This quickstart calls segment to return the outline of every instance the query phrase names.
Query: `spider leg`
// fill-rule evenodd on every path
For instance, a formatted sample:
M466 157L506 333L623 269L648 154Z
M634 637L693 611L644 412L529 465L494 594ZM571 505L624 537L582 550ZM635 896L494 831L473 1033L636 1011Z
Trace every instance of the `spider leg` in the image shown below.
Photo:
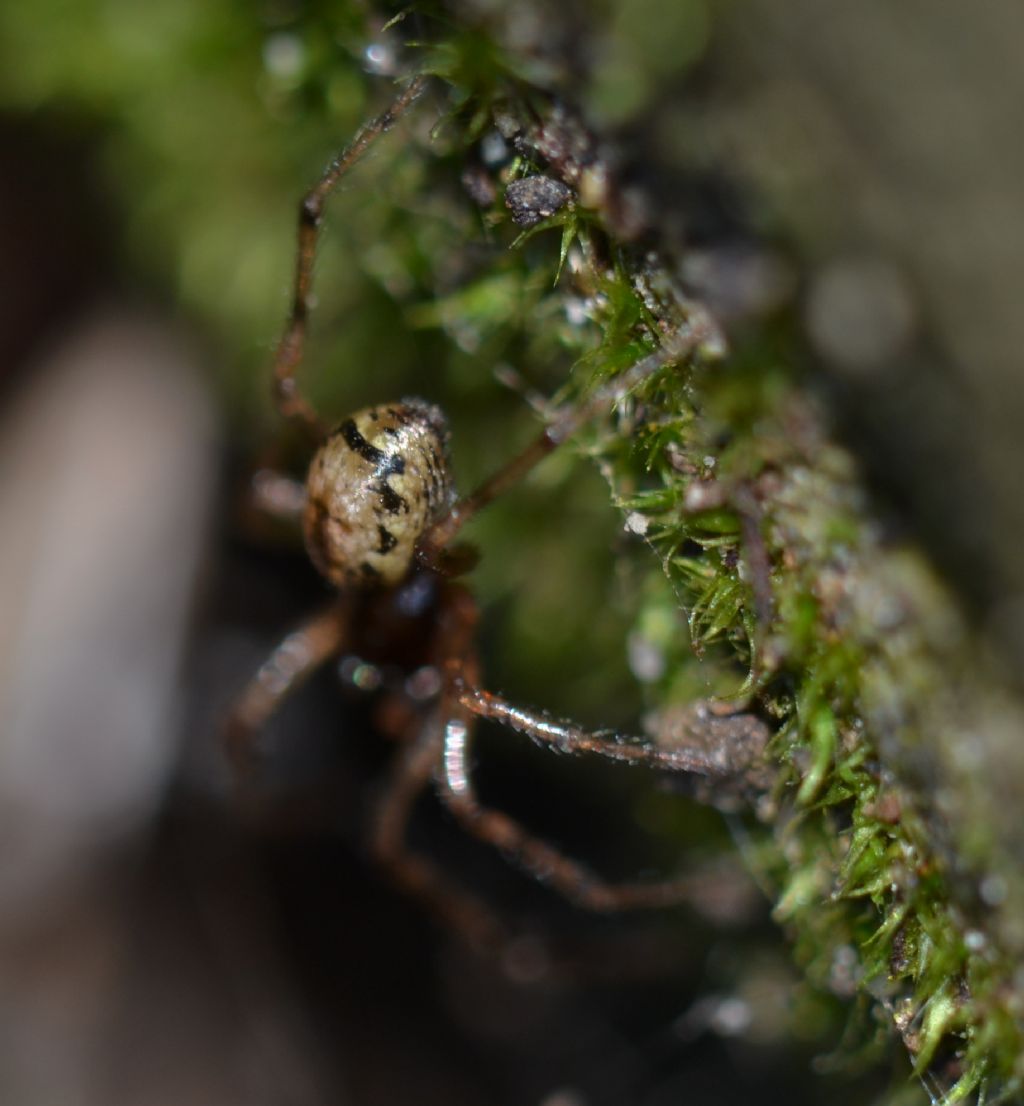
M414 742L407 746L393 769L388 785L375 811L371 837L374 854L400 886L424 902L444 922L467 937L476 947L495 950L508 943L509 933L494 913L478 898L455 885L433 862L411 851L406 844L406 831L416 800L442 772L447 717L451 711L461 709L453 697L451 675L466 672L476 675L477 665L473 641L479 614L470 592L457 585L446 585L439 607L437 628L431 652L433 662L447 676L439 702L429 721Z
M376 139L388 131L414 103L426 86L427 78L421 75L413 79L384 112L362 126L351 141L331 163L317 182L304 197L299 212L298 242L292 302L287 326L277 349L273 366L274 398L281 415L302 424L315 441L322 438L324 429L312 407L298 389L296 375L303 358L316 249L324 204L345 174L359 161Z
M467 937L471 944L484 949L499 949L507 942L508 934L499 920L479 899L454 884L435 863L411 850L406 843L406 832L416 800L431 784L443 751L444 730L441 717L438 713L417 741L405 749L392 770L387 787L376 808L371 829L371 848L378 862L401 888L421 901L448 926Z
M514 708L479 687L479 668L473 642L479 612L469 591L457 585L448 585L439 620L443 645L442 656L443 688L439 711L440 727L431 740L438 744L430 753L437 770L440 799L472 835L502 851L525 872L554 887L571 901L589 909L607 912L632 908L664 906L692 896L693 879L614 885L606 882L579 863L572 860L505 813L485 807L478 798L473 785L470 763L470 746L477 715L494 719L527 733L531 727L554 738L551 720ZM576 749L589 741L603 750L605 742L601 735L587 735L576 727L572 733ZM651 743L643 743L647 762L667 766Z
M459 699L444 726L444 772L441 782L441 797L456 818L474 835L497 848L526 873L551 886L573 903L592 911L605 912L665 906L692 898L694 885L692 878L671 880L614 884L605 881L584 865L570 858L507 814L484 806L479 800L473 786L469 760L469 753L474 717L464 698Z
M571 437L588 422L610 407L663 366L683 359L717 335L714 323L704 313L696 313L689 324L664 340L662 346L595 391L581 403L569 405L556 412L541 433L519 453L453 506L450 511L426 532L418 545L418 556L423 563L433 565L439 560L442 551L472 517L520 481L551 452Z
M269 467L260 467L252 475L247 484L235 498L234 515L235 528L248 539L261 544L279 544L287 536L290 541L299 536L302 515L306 502L306 493L304 484Z
M564 753L593 753L614 761L645 766L663 770L712 777L732 774L732 767L722 763L721 758L698 744L663 747L645 738L606 731L589 731L569 721L555 719L542 712L512 704L500 696L477 687L466 686L460 690L459 702L477 716L495 721L529 737L536 742Z
M306 492L304 482L265 467L259 469L253 474L247 492L245 508L250 513L254 512L282 523L299 524L306 504Z
M442 795L449 807L476 835L499 848L528 873L549 884L573 902L590 909L605 911L662 906L702 897L702 883L691 876L658 881L610 884L539 838L505 814L482 807L474 791L468 760L473 721L478 717L496 721L562 753L593 753L612 760L704 777L712 781L753 781L769 731L756 717L720 703L697 702L689 705L674 722L667 720L662 724L671 743L664 747L645 738L585 730L574 723L552 719L549 715L516 706L481 688L456 680L453 686L456 706L446 722Z
M322 664L341 650L348 632L349 604L336 602L314 615L280 642L242 691L229 714L224 731L224 740L227 753L237 776L241 780L251 776L256 764L257 739L261 730L280 703Z

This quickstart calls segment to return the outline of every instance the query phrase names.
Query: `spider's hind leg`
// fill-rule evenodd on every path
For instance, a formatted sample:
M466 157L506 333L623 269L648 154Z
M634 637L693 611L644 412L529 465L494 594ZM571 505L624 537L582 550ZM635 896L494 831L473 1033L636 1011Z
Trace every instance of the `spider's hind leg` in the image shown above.
M468 591L456 584L445 584L439 606L438 621L433 644L432 661L442 675L442 693L425 727L411 740L390 772L386 788L374 812L370 844L377 859L399 886L421 900L434 914L477 947L496 951L509 944L509 931L484 902L452 881L438 865L409 848L406 837L416 801L433 782L444 777L445 734L450 715L461 710L454 692L455 681L465 676L477 677L477 661L473 642L478 616L476 605Z
M509 934L498 918L480 899L455 884L438 865L410 848L405 839L416 800L430 785L437 772L444 746L444 729L438 714L417 740L405 749L391 772L386 789L374 812L370 837L373 855L399 887L421 901L443 922L479 949L499 950L509 941Z

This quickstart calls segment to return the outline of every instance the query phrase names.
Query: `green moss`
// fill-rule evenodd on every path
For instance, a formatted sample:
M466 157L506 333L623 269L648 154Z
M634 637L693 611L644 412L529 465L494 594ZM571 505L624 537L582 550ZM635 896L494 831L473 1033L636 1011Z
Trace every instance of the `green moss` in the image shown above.
M777 888L776 918L792 934L799 961L818 986L832 987L837 955L851 954L846 970L884 1006L910 1050L916 1072L950 1103L978 1094L991 1102L1014 1097L1021 1091L1021 1032L1013 947L1000 948L998 926L989 926L976 891L983 871L964 873L950 826L935 834L942 817L901 751L931 739L915 727L916 708L956 672L964 695L984 694L964 674L964 630L948 633L957 617L923 562L885 543L850 458L827 438L819 412L801 395L799 376L776 357L770 334L759 359L756 341L733 361L669 366L641 386L587 436L586 448L611 482L613 497L656 554L688 621L689 636L667 666L663 692L680 685L679 668L701 663L706 683L751 695L779 723L774 748L781 769L766 817L776 847L759 858ZM552 298L588 293L587 320L575 337L576 370L564 398L579 396L637 362L664 335L687 323L687 308L671 310L641 293L652 281L652 262L633 257L601 223L600 213L553 221L550 265L557 277L568 254L577 264L548 293ZM663 622L664 593L654 593L636 617L641 628ZM511 89L502 98L502 112L516 111ZM933 635L936 617L946 632Z

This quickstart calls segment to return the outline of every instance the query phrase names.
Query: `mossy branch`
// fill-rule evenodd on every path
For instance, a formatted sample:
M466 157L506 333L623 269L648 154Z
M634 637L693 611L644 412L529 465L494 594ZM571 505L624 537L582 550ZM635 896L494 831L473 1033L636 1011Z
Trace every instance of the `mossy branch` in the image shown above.
M914 1070L943 1102L1011 1100L1024 1090L1020 932L1013 921L1024 903L1020 874L991 824L962 750L995 693L955 604L919 553L889 539L849 453L830 437L826 421L775 337L778 322L763 320L727 353L714 342L640 386L585 445L610 481L614 500L654 552L688 621L689 640L672 642L661 693L669 695L698 657L704 682L729 695L744 694L776 723L777 781L758 809L775 845L757 860L776 891L775 918L791 933L802 967L819 986L832 986L837 960L889 1014L913 1059ZM561 400L585 394L706 313L674 276L678 262L659 239L656 215L631 216L596 140L564 104L529 86L513 64L493 53L486 88L461 85L457 62L447 69L467 154L484 132L499 133L516 149L515 165L497 172L494 196L483 217L495 229L508 224L501 197L511 180L548 175L573 189L573 200L511 241L512 250L549 239L552 280L536 301L539 319L576 318L576 329L560 335L577 363ZM526 281L538 263L535 253L518 270ZM639 610L638 626L656 620L657 611ZM472 302L472 285L456 293L464 305ZM495 261L507 280L509 260Z

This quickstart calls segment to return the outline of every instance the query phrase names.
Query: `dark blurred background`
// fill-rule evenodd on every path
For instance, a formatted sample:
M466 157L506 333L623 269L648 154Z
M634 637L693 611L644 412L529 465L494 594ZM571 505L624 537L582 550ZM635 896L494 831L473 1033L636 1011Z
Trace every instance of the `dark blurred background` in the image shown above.
M298 548L243 526L237 504L251 468L269 458L297 466L265 403L265 366L286 303L295 198L330 153L387 94L367 73L365 18L353 5L37 1L0 10L0 985L0 1094L11 1103L480 1103L591 1106L691 1102L920 1100L905 1074L821 1073L850 1013L804 989L738 865L704 844L741 830L660 791L657 781L549 759L495 734L484 743L484 793L612 873L679 865L672 841L693 840L686 863L710 865L705 903L658 916L592 919L559 903L457 833L428 801L412 827L414 842L491 899L524 935L499 959L480 957L391 888L366 857L361 830L392 751L375 738L370 710L328 669L274 721L270 740L283 747L265 817L240 819L216 737L226 705L272 644L324 595ZM1020 12L1007 3L789 3L620 0L559 31L588 69L578 93L600 128L618 135L670 226L715 245L705 213L724 207L727 225L784 246L807 343L829 370L819 381L884 497L957 586L1012 676L1023 653L1018 359L1022 257ZM593 721L635 726L639 703L627 662L628 598L592 604L618 572L602 482L554 461L551 473L479 530L487 667L498 687ZM424 170L382 155L338 202L321 271L320 362L342 368L310 379L319 403L333 412L414 389L447 399L464 476L482 473L528 435L532 422L466 351L404 321L396 281L410 250L433 251L463 229L441 203L421 206L414 236L388 205L418 193ZM528 49L549 37L543 11L524 5L513 30ZM699 226L680 180L714 180Z

